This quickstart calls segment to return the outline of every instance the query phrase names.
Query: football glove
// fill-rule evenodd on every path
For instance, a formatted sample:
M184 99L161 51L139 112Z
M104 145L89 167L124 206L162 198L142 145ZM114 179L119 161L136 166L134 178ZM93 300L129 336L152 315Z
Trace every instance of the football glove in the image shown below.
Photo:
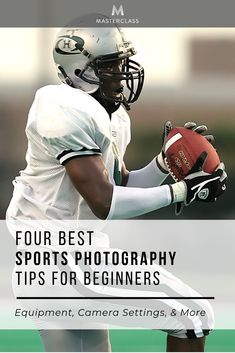
M198 125L194 122L187 122L186 124L185 122L184 128L186 128L194 131L202 135L212 144L214 144L215 140L214 136L212 135L203 135L208 129L206 125L202 125L196 126Z
M217 198L224 193L226 189L227 177L226 173L224 170L224 164L220 162L220 164L216 171L211 174L206 173L203 171L197 172L189 175L183 180L186 184L187 188L187 195L184 203L187 207L192 201L215 202Z
M157 161L158 165L163 172L168 173L170 173L169 172L168 168L165 162L165 154L164 150L166 138L173 127L171 122L167 121L164 125L162 137L162 148L160 152L157 156ZM200 134L204 134L207 130L207 126L203 125L201 125L197 126L197 124L193 122L188 122L184 124L184 128L192 130ZM213 135L204 135L204 136L209 142L213 144L215 140Z
M156 158L158 165L158 166L164 173L168 174L169 172L168 168L165 162L165 151L164 153L165 142L168 135L172 128L173 127L171 122L169 121L168 121L164 123L164 126L162 136L162 147L160 152L157 156Z
M176 202L176 215L180 214L183 208L183 205L187 206L194 201L211 202L215 202L217 198L223 194L226 190L227 178L227 173L226 175L224 164L220 163L218 167L214 172L210 174L203 171L203 166L207 157L207 153L203 152L188 175L180 182L172 185L174 201L172 202ZM177 202L180 200L182 201L183 196L184 198L183 202Z

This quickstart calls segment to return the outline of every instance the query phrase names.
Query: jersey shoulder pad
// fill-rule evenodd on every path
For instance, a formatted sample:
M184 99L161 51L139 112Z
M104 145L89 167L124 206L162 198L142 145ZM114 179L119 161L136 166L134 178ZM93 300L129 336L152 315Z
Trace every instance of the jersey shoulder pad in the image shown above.
M47 86L37 91L31 112L36 124L38 133L43 137L50 138L61 137L67 135L75 134L82 131L91 134L94 129L93 116L97 116L100 114L99 103L95 104L94 100L87 94L77 89L74 89L65 85L57 85L53 86Z

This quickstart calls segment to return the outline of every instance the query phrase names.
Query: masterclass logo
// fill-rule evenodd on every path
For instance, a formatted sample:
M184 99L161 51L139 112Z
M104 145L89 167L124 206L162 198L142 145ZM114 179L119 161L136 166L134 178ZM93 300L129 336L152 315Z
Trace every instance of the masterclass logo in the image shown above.
M123 5L119 5L121 6L117 9L118 8L114 5L113 4L112 13L111 15L113 16L117 15L116 16L122 15L120 16L124 16L124 14Z
M128 16L126 16L126 11L124 11L124 8L122 4L120 5L113 4L113 5L110 12L111 17L104 17L100 18L100 17L96 19L96 24L108 24L123 25L127 25L136 24L136 25L140 24L140 19L138 18L132 18Z

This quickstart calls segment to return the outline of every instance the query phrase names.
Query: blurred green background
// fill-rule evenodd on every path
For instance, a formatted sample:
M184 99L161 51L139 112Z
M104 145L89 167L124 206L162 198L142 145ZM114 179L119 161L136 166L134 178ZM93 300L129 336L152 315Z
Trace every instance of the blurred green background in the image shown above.
M165 344L166 336L162 331L144 330L111 330L110 335L111 343L112 347L112 351L117 352L165 352ZM41 343L39 335L37 331L23 330L17 331L0 331L0 351L3 352L43 352L44 350ZM235 331L229 330L218 330L211 333L207 338L206 351L209 352L235 352Z

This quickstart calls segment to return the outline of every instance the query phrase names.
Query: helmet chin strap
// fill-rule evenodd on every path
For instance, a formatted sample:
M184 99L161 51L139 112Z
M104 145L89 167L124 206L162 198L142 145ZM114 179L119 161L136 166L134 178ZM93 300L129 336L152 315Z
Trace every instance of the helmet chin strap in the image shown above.
M124 107L127 109L125 110L130 110L130 106L127 102L126 98L122 93L123 99L121 103L125 106Z
M64 67L58 66L58 69L63 77L66 84L74 88L73 82L72 81L68 76L63 68Z

